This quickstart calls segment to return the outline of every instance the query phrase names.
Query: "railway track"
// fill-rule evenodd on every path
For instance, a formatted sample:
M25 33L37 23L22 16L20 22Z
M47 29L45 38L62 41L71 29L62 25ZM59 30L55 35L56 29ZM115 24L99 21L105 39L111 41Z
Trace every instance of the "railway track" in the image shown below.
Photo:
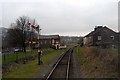
M72 64L71 61L71 56L73 52L73 49L71 48L67 50L66 53L65 53L62 55L61 56L56 63L53 68L48 75L48 77L47 75L45 80L49 80L52 79L52 80L56 78L61 78L67 80L68 80L70 71L70 65Z

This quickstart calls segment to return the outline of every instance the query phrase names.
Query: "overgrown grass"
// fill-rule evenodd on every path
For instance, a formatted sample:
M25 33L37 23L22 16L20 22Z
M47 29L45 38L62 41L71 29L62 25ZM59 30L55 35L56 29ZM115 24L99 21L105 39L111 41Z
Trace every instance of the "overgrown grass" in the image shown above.
M18 56L18 60L22 58L29 57L29 56L33 56L37 55L37 50L33 50L31 51L23 52L19 52L8 54L2 55L2 64L6 64L10 62L16 61L16 59L17 57L15 56Z
M18 64L13 67L10 72L4 74L3 77L4 78L30 78L34 77L39 74L39 72L41 69L41 65L38 65L37 57L35 60L27 62L26 64ZM63 51L64 50L56 50L52 49L48 48L50 49L46 49L43 51L42 62L43 60L43 65L46 64L46 63L51 61L61 54Z
M47 54L44 58L44 56L42 57L43 63L45 63L51 60L57 56L61 53L62 53L63 50L53 50L51 53L48 49L49 54L48 52Z
M102 49L94 47L76 47L78 48L74 48L76 49L74 50L80 63L80 67L81 77L86 78L117 78L118 76L118 54L116 50L108 49Z

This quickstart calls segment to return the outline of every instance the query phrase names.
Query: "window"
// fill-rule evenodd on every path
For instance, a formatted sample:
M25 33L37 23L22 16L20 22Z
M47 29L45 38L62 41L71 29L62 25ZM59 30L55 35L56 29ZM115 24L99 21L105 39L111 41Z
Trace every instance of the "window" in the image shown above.
M55 41L53 40L55 39L52 39L52 43L53 45Z
M101 40L101 36L98 36L98 40Z
M42 40L41 43L42 44L43 44Z
M45 41L45 44L47 44L47 41Z
M114 40L114 36L110 36L112 40Z

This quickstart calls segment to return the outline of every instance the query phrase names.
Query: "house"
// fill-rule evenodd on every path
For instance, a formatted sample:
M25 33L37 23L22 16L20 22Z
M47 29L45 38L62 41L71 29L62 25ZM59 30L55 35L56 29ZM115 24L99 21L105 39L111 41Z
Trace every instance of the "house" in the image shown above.
M118 33L112 30L105 26L97 26L93 29L95 30L91 32L90 33L83 37L83 45L92 46L99 46L105 48L113 47L117 47L118 37Z
M59 49L60 43L60 36L58 35L40 35L40 37L39 41L40 45L42 48L51 47L57 49Z

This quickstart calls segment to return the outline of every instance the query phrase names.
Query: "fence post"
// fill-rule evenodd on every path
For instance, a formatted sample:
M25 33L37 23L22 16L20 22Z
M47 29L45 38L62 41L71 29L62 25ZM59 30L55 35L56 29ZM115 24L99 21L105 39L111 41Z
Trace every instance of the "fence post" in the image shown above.
M4 63L6 63L6 57L5 53L3 53Z

